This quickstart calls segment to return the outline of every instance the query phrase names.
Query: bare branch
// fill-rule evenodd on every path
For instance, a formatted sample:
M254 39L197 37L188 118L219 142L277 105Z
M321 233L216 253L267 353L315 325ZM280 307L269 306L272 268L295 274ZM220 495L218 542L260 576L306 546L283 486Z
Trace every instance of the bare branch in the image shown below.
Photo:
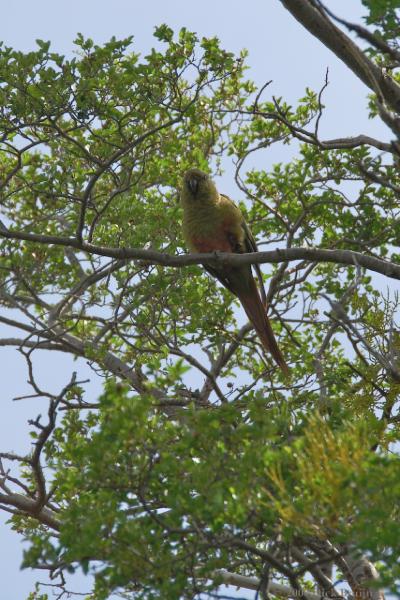
M221 569L214 572L216 578L223 581L224 584L246 589L257 591L260 587L260 580L255 577L250 577L234 573ZM295 599L299 598L299 594L298 591L284 585L272 582L269 582L268 591L282 598ZM306 600L320 600L321 596L319 594L315 594L311 592L303 592L303 598Z
M12 506L22 513L31 516L49 527L58 531L60 528L60 523L53 512L47 508L43 507L38 511L37 501L21 494L14 493L10 494L0 494L0 503L1 503L7 506Z
M54 350L64 352L68 352L67 348L61 344L49 342L35 342L30 340L26 340L18 338L4 338L0 340L0 346L13 346L31 348L49 350Z

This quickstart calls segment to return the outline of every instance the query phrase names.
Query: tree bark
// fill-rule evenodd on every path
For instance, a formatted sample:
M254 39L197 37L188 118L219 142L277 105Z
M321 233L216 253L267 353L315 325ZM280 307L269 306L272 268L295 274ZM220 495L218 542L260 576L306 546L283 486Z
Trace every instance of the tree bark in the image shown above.
M355 75L369 88L376 93L381 93L388 107L397 113L400 113L400 86L390 77L382 72L380 68L368 58L354 42L330 20L328 16L312 0L280 0L283 5L312 35L318 39L352 70Z

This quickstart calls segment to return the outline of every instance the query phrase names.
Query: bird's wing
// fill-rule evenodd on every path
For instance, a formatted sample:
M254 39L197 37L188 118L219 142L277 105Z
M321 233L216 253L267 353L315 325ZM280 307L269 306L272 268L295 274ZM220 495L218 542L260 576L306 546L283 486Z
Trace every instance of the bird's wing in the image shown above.
M242 227L244 231L245 235L245 248L246 252L250 253L254 252L258 252L258 248L254 237L244 218L242 220ZM265 308L267 303L266 295L261 269L258 264L254 264L253 267L256 273L259 283L261 298ZM230 198L225 194L220 194L229 201L235 206L236 206ZM241 250L235 250L238 252L244 252Z
M228 278L226 277L219 271L213 267L206 263L203 263L203 267L208 273L214 277L225 287L232 293L236 295L235 291L232 287L230 283Z
M255 240L245 220L243 218L242 227L245 233L245 245L247 252L258 252L258 248ZM253 267L256 272L259 283L261 296L262 301L264 306L266 307L267 302L265 289L263 281L261 269L259 264L254 264Z

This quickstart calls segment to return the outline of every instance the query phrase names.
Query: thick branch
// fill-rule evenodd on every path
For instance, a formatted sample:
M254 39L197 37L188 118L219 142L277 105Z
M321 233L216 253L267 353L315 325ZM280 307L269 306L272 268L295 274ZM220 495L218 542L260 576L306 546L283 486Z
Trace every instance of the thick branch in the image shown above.
M240 588L248 589L257 591L260 587L261 583L258 578L245 576L233 573L223 570L217 570L214 575L219 579L222 579L223 583L227 585L231 585ZM282 598L289 598L298 599L299 595L297 591L287 586L269 581L268 590L270 593ZM320 600L321 596L310 592L303 592L303 598L306 600Z
M400 86L389 77L384 75L379 67L373 63L349 37L342 31L319 9L315 5L311 0L280 0L284 7L313 35L332 51L341 61L345 63L364 84L376 93L381 92L387 105L396 112L400 112Z
M351 23L337 16L324 5L320 2L321 6L323 6L323 10L333 19L344 26L350 31L355 32L358 36L367 41L373 46L384 54L388 54L393 60L400 63L400 52L385 42L383 38L377 36L372 33L366 28L354 23Z
M40 342L28 340L25 340L21 338L4 338L0 340L0 346L13 346L31 348L49 350L54 350L64 352L70 352L67 348L61 344L54 343L50 342Z
M8 506L12 506L22 513L26 514L34 518L53 529L58 530L60 529L60 524L53 512L45 507L41 508L38 512L38 508L36 500L27 497L20 494L15 493L11 494L0 494L0 503Z
M353 251L340 249L334 250L315 248L298 248L294 247L262 252L240 254L213 253L178 255L171 255L152 250L133 248L124 248L106 247L85 243L80 244L76 239L72 238L32 234L23 232L0 229L0 236L8 239L21 240L48 245L57 245L76 248L91 254L121 259L141 260L151 264L158 264L178 268L195 264L212 263L219 265L235 265L277 263L304 260L320 263L329 262L343 265L358 266L381 274L394 279L400 279L400 265L381 259Z

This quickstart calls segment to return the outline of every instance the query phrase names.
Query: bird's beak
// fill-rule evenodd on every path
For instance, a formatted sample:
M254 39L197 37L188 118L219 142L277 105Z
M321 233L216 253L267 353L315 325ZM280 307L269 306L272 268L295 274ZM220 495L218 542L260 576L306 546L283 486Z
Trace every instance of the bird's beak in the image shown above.
M196 196L198 189L198 179L196 178L192 178L188 180L188 186L191 192L194 196Z

